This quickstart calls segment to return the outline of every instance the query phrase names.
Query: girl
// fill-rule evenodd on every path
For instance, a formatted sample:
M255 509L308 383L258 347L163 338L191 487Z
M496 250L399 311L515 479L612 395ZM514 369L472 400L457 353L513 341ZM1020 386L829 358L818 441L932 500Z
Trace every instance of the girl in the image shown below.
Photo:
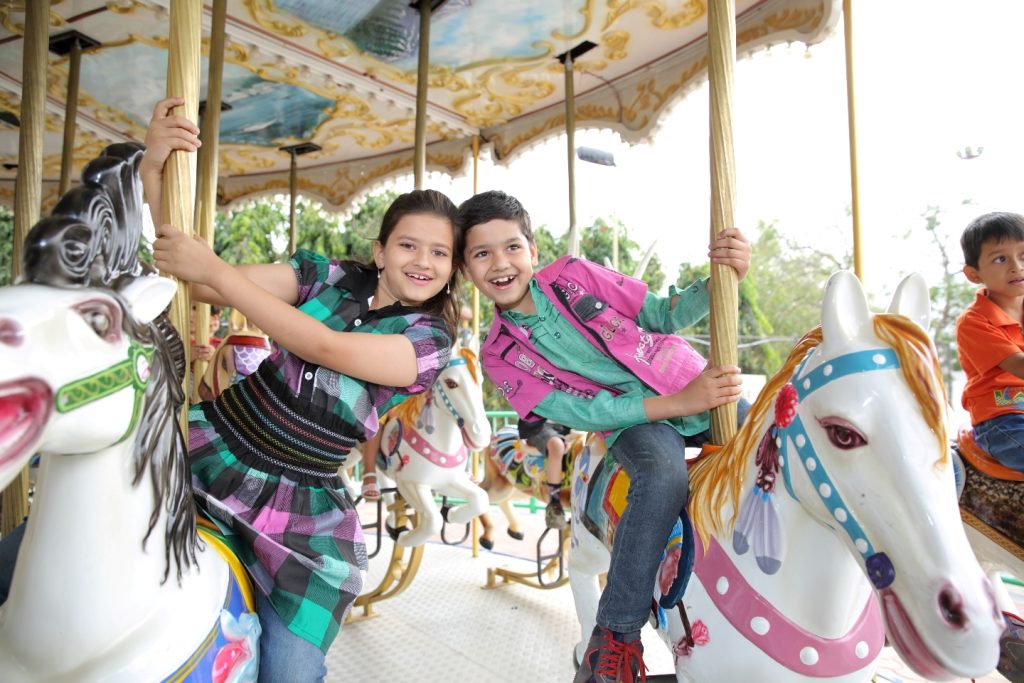
M153 253L157 267L190 283L195 299L236 308L275 341L275 349L254 374L210 402L194 405L189 412L189 455L196 500L224 531L257 585L258 613L262 627L260 681L320 681L326 673L324 654L337 634L347 609L359 593L367 561L358 515L336 472L353 445L376 434L379 416L408 396L428 389L448 360L457 312L454 302L457 272L453 266L455 205L443 194L431 190L410 192L397 198L384 215L378 240L373 245L374 267L337 261L299 249L287 264L229 266L204 242L158 220L163 165L172 150L194 151L199 145L198 130L190 121L169 114L182 100L174 97L158 103L147 136L147 151L140 169L157 232Z

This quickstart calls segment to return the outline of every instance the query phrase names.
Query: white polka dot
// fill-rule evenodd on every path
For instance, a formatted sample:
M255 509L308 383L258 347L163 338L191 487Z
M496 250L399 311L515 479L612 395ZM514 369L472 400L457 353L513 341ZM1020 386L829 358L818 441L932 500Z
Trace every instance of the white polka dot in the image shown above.
M864 641L859 641L855 647L855 655L858 659L862 659L866 658L869 653L869 648L868 644Z
M827 377L831 375L833 372L833 365L829 364L823 367L823 375Z
M802 384L804 389L807 390L810 388L811 384L810 379L808 378L804 380Z
M785 466L785 461L784 457L780 455L778 459L779 464L780 468Z
M431 449L428 447L424 447L424 453L428 455L431 453Z
M821 483L819 487L819 493L822 498L827 498L831 496L832 490L828 483Z
M800 652L800 661L806 665L813 665L817 663L819 659L818 651L812 647L803 647Z
M855 540L855 545L859 553L866 553L868 549L868 545L865 539L859 538Z
M884 365L886 362L886 358L883 354L879 353L872 356L872 360L875 364L880 365Z
M445 456L440 456L439 459L439 463L441 464L445 464L447 461L447 457Z
M802 433L796 436L795 442L798 448L803 448L806 443L806 438Z
M848 516L847 511L843 508L835 508L833 515L841 523L846 523Z
M817 463L815 459L811 457L808 457L805 462L806 469L811 472L815 471L817 467Z
M758 635L766 635L770 629L770 623L763 617L758 616L751 619L750 624L751 629Z
M781 449L782 445L782 438L780 437L776 437L775 442L777 448Z
M418 441L417 437L414 436L410 438L410 443L412 444L416 444Z
M719 577L717 581L715 586L716 590L720 595L724 595L728 592L729 588L729 580L725 577Z

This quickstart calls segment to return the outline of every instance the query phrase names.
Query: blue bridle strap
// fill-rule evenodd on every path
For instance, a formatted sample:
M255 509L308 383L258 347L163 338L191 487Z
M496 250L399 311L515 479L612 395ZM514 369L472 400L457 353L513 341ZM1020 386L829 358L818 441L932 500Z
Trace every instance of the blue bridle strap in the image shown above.
M459 414L447 393L441 385L437 384L436 387L440 391L442 399L446 407L455 419L460 428L464 427L465 421ZM453 367L461 365L467 365L467 361L464 357L451 358L446 367Z
M822 503L846 532L866 561L875 554L872 544L843 500L817 455L814 447L798 414L789 425L778 430L779 447L782 458L781 467L787 491L794 500L798 500L792 486L789 465L792 456L798 458ZM818 366L804 377L800 376L814 352L813 350L795 371L793 383L800 401L821 387L839 378L871 371L899 369L900 365L898 357L893 349L872 349L845 354ZM788 448L791 442L795 447L795 454Z

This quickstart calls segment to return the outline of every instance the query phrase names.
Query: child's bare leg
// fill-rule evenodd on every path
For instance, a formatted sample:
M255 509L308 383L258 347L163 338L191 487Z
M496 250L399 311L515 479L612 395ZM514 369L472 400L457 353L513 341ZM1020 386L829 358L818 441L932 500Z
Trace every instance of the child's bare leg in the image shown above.
M362 444L361 455L363 468L361 493L365 501L375 501L379 499L381 494L377 480L376 469L376 458L380 448L382 434L380 430L372 437Z

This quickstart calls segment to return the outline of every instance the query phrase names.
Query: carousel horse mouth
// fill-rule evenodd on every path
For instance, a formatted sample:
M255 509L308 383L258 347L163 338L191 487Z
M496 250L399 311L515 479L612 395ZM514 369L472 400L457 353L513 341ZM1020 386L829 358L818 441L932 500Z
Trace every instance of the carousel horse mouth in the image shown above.
M463 427L462 432L464 443L468 446L470 450L477 451L482 451L489 445L490 441L489 439L483 440L483 443L477 443L479 437L475 438L472 436L470 431Z
M934 680L949 680L962 674L958 671L952 671L936 657L924 642L918 630L911 620L896 593L888 589L884 589L879 596L888 634L893 646L908 665L923 677Z
M25 455L26 451L34 445L48 419L53 403L53 396L47 384L37 379L24 379L0 384L0 467Z

